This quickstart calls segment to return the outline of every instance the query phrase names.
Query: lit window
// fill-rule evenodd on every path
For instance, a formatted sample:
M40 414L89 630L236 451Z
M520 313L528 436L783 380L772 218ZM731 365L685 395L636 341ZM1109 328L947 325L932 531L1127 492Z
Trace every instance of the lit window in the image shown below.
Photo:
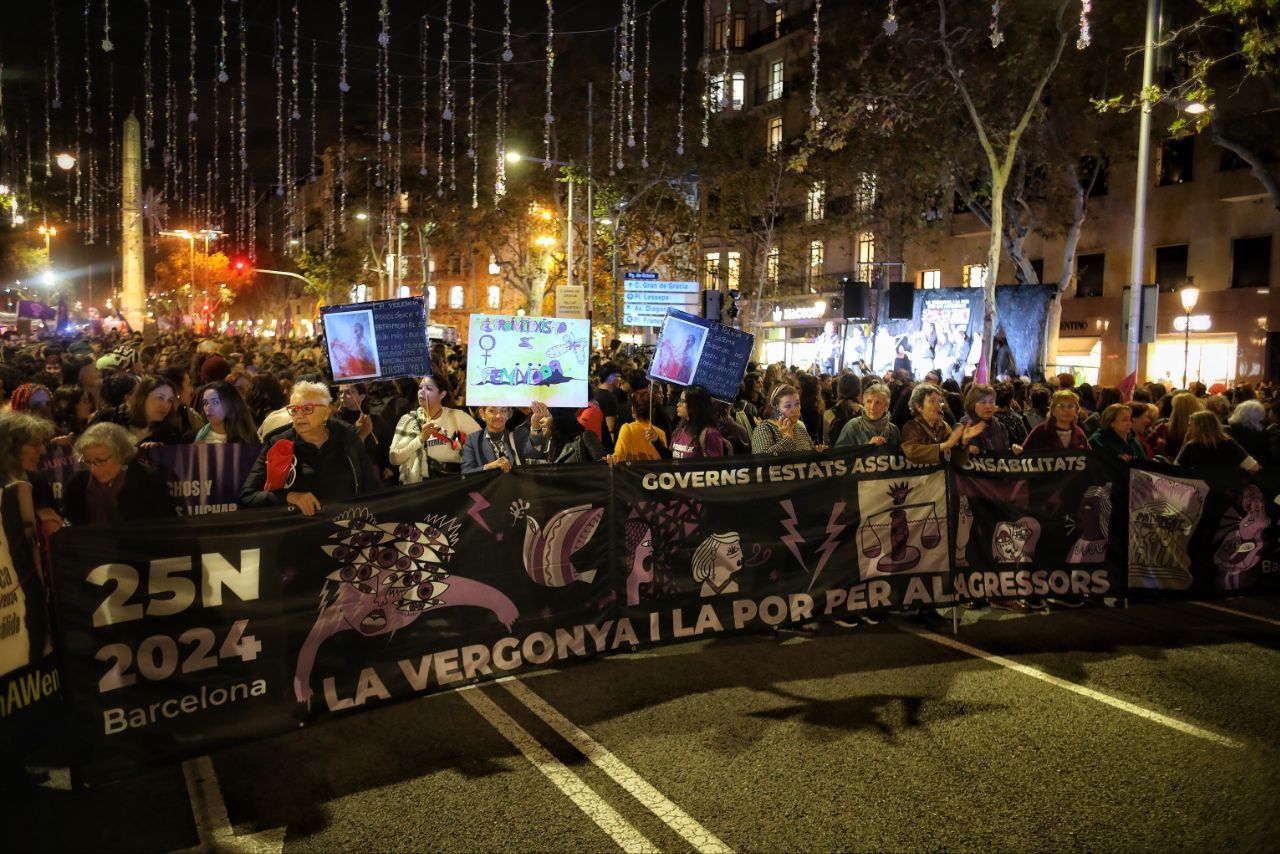
M965 265L963 269L963 283L965 287L976 287L980 288L985 287L986 283L988 269L986 265L978 264L972 265Z
M729 82L729 89L726 93L724 75L718 75L712 78L711 85L711 100L713 105L721 110L741 110L745 102L745 74L741 72L733 72L728 76Z
M873 281L875 268L875 241L874 234L868 231L860 233L858 237L858 280L863 281Z
M809 254L808 275L811 286L810 291L816 291L811 285L823 274L825 251L825 247L823 241L819 240L810 241L809 248Z
M780 8L774 9L774 38L780 38L782 35L784 16L784 11Z
M704 260L704 288L709 289L714 289L718 287L720 270L720 253L716 252L706 253Z
M449 293L449 307L452 309L459 309L463 308L464 300L464 288L460 285L455 285L450 288Z
M784 60L779 59L772 62L769 67L768 101L776 100L783 97L784 89L784 74L785 64Z
M876 203L877 183L876 172L860 173L856 199L857 211L864 213L871 212Z
M428 301L429 309L434 310L437 308L437 288L434 286L428 286Z
M488 297L487 304L489 309L496 309L500 308L501 300L501 292L499 286L488 286Z
M740 285L741 259L741 252L729 251L726 256L727 286L729 290L738 290Z
M410 289L409 285L401 285L399 288L399 298L408 298L411 296Z
M768 252L766 256L766 276L768 283L775 286L779 283L780 267L780 249L777 247L772 247Z
M769 152L774 153L778 152L781 148L783 143L783 121L781 115L768 119L767 144Z
M808 192L806 210L806 220L811 221L823 220L825 213L825 181L818 180L813 183Z
M924 289L937 289L941 287L941 273L940 269L935 269L931 270L925 270L921 272L920 277L921 287Z

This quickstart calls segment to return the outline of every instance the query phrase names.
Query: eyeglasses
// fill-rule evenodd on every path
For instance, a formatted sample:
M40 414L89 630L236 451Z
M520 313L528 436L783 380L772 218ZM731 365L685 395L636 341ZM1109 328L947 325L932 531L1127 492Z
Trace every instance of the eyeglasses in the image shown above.
M87 467L94 468L104 466L113 462L113 457L108 457L97 459L91 459L86 457L82 459Z
M299 415L310 416L318 409L325 408L325 404L311 403L303 403L305 404L291 405L287 406L287 411L290 416Z

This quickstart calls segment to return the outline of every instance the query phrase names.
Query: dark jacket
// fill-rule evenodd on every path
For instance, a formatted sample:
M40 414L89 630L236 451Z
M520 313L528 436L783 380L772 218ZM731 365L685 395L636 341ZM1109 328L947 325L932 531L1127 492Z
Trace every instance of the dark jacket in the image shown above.
M112 524L125 524L144 519L174 518L177 514L176 505L171 495L165 478L158 472L135 459L126 465L124 485L119 495L117 505L110 513ZM90 517L87 495L90 475L87 470L81 470L72 475L64 488L63 499L66 519L73 525L90 525Z
M359 495L377 490L381 485L374 462L366 452L355 430L340 420L331 418L325 423L330 435L323 448L318 448L300 439L292 426L274 433L268 439L245 481L240 494L240 503L248 508L284 506L289 492L310 492L322 501L350 500ZM295 478L292 484L284 488L272 491L265 490L268 452L279 442L286 439L294 442Z
M463 474L477 473L483 470L485 466L497 459L494 449L486 437L487 427L468 435L461 451L461 469ZM505 456L515 465L524 464L533 457L537 456L531 446L529 425L523 424L512 430L504 431Z
M1035 426L1028 434L1023 444L1024 450L1062 450L1063 448L1059 439L1055 422L1052 418ZM1075 449L1086 449L1090 447L1088 439L1083 430L1078 424L1073 424L1071 437L1066 448Z
M1142 442L1131 432L1126 440L1122 440L1110 429L1095 431L1089 438L1090 446L1095 450L1119 457L1127 454L1134 460L1145 461L1150 459L1148 453Z

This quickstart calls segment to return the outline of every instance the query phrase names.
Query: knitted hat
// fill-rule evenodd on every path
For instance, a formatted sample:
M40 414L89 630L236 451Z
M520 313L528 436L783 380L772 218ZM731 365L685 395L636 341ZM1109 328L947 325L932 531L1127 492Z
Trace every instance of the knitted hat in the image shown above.
M203 363L201 367L201 377L203 384L225 379L230 372L230 367L225 358L219 355L210 355Z

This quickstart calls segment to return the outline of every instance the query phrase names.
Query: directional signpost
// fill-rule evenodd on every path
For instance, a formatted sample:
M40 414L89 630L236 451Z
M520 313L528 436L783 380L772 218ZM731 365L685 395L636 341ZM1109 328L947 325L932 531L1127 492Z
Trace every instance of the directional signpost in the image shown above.
M626 274L624 285L623 312L622 324L632 326L661 327L668 309L673 309L698 314L699 288L697 281L671 281L659 279L657 273L637 273L631 272Z

